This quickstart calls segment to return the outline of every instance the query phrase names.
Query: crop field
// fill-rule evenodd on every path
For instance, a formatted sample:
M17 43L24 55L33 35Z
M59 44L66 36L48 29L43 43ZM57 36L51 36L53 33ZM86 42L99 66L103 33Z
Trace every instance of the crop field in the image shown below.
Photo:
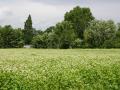
M65 50L53 49L0 49L0 90L120 90L120 50L118 49L69 49Z

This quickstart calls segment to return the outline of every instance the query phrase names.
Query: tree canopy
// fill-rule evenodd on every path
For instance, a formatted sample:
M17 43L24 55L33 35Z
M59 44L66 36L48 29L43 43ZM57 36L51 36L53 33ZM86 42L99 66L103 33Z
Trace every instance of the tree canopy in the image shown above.
M84 38L83 35L85 29L89 26L90 22L90 21L94 20L94 17L91 12L89 8L82 8L78 6L74 8L73 7L73 11L72 9L71 11L66 13L64 17L65 21L70 21L72 24L73 22L73 24L75 31L75 32L80 39L83 39Z
M23 34L21 29L14 29L9 25L6 26L1 28L0 29L0 47L5 48L18 48L23 47L24 43L23 38Z
M115 37L116 27L116 26L113 21L109 20L110 21L105 21L95 20L91 22L89 27L85 30L84 37L85 37L85 41L88 47L97 48L101 48L102 46L105 42L105 41L110 40L110 39Z
M18 28L19 29L15 29L10 25L6 25L2 27L0 25L0 48L20 48L24 46L25 45L30 45L34 48L57 48L61 49L74 48L120 48L120 23L117 24L117 25L111 20L96 20L92 14L90 8L86 8L77 6L71 10L64 15L64 20L60 22L53 26L51 26L44 30L37 30L34 28L33 27L32 18L30 14L24 24L24 29Z

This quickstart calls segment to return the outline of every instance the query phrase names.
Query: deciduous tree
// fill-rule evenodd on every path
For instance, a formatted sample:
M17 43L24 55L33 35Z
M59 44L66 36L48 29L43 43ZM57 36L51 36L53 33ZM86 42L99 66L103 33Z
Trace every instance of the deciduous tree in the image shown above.
M83 39L83 34L85 29L89 26L90 22L90 21L94 20L94 18L89 8L82 8L78 6L76 7L72 10L71 11L66 13L64 19L65 17L65 21L71 21L69 22L73 23L74 28L76 33L80 39Z

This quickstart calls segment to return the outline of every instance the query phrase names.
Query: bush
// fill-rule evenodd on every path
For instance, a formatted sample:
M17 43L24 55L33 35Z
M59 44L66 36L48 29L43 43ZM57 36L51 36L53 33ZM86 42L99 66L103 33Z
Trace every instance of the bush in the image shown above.
M78 38L73 42L72 48L82 48L83 46L83 40L82 40Z
M118 30L117 29L115 37L111 38L110 40L106 40L103 45L102 47L105 48L120 48L120 31Z
M38 35L34 37L33 36L32 43L32 47L35 48L47 48L47 41L48 37L47 39L47 34L42 34L44 35Z
M120 48L120 39L116 38L115 39L111 39L106 41L105 42L102 47L105 48Z

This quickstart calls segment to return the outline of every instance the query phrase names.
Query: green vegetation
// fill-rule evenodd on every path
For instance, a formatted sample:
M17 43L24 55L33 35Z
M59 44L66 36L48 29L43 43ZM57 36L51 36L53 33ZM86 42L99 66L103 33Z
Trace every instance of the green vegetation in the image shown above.
M61 22L56 24L55 26L52 26L46 29L43 33L36 36L32 39L32 46L35 48L58 48L62 49L73 48L120 48L120 33L119 35L120 29L120 24L117 25L113 22L115 21L110 20L106 21L102 20L96 20L92 14L90 9L88 8L82 8L78 6L77 6L65 14L64 19L65 20Z
M92 20L94 20L94 18L92 14L90 9L88 8L82 8L78 6L74 8L73 7L73 11L72 9L71 11L66 13L64 17L65 21L71 21L69 22L73 23L73 25L76 35L81 39L85 38L84 37L83 35L85 30L89 25Z
M103 48L107 46L108 45L110 44L106 43L106 41L110 40L114 38L115 38L116 28L116 27L113 21L102 21L96 20L95 22L95 20L91 22L89 27L85 30L84 37L85 35L85 41L87 45L87 47L98 48L102 48L103 46ZM111 46L112 48L112 45Z
M25 23L23 32L24 34L24 40L25 44L30 44L32 40L33 36L33 32L32 21L31 15L29 15L28 18Z
M6 27L0 27L0 47L3 48L20 48L24 46L23 34L21 29L14 29L9 25L4 26Z
M1 49L0 52L0 90L119 90L120 88L120 50L118 49L100 49L102 50L96 49L74 49L62 50L64 49L59 50L55 49L56 50L50 49Z
M71 10L70 11L65 13L64 18L64 20L58 23L54 26L51 26L49 27L45 30L37 30L34 28L33 27L32 22L32 18L30 14L24 24L24 29L13 29L12 26L8 25L6 25L2 27L0 27L0 48L21 48L25 45L29 45L33 47L34 48L57 48L61 49L76 48L120 48L120 24L115 24L114 21L110 20L107 21L103 20L96 20L91 11L90 8L86 8L84 7L82 8L78 6L77 6Z

